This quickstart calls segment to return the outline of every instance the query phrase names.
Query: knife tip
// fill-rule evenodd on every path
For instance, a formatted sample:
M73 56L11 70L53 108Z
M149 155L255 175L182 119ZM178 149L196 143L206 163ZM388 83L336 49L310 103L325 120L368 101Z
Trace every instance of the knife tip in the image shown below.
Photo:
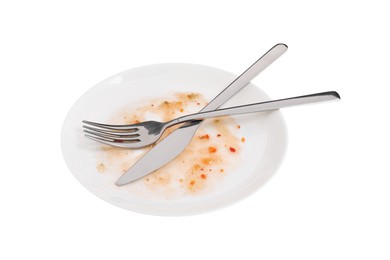
M120 186L122 186L128 184L137 180L138 180L138 178L134 178L134 176L130 177L127 175L125 174L119 178L115 183L115 185Z
M119 179L115 182L115 185L120 186L122 186L126 184L121 178Z

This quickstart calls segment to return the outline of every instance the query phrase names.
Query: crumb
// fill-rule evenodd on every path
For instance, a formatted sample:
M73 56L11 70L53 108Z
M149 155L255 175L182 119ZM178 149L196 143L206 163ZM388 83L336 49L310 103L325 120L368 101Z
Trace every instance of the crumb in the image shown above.
M101 163L97 165L96 168L99 173L104 173L106 169L106 166L102 163Z
M243 136L241 139L241 143L242 141L244 143L246 140Z
M198 96L199 98L199 94L191 93L192 94L188 94L187 96L189 100L193 100L197 98Z

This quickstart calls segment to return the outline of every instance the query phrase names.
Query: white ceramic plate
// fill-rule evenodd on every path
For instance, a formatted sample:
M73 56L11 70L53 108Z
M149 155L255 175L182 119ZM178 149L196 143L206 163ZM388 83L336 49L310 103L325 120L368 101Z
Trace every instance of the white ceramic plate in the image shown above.
M228 205L252 193L265 183L275 173L281 162L285 153L287 137L286 129L282 114L278 111L233 117L241 127L240 135L245 136L246 140L240 151L239 166L229 172L208 192L171 197L162 195L161 190L155 194L150 190L145 193L139 193L140 183L137 189L130 185L118 187L113 183L121 176L122 172L111 172L99 173L96 167L99 161L99 155L103 146L88 139L83 136L81 121L85 119L93 121L105 122L119 109L132 103L136 103L140 100L147 100L151 98L162 97L168 93L178 92L199 92L209 101L227 86L236 76L230 73L214 68L204 66L188 64L158 64L132 69L113 76L99 83L83 95L74 105L69 112L64 122L61 138L62 152L69 169L81 184L97 196L108 202L129 210L156 215L188 215L202 213ZM226 107L269 100L268 96L253 84L249 84L223 106Z

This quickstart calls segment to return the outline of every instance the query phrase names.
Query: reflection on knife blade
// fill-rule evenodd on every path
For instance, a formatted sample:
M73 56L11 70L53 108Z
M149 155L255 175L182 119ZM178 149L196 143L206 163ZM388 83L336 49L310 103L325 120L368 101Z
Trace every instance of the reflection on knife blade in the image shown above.
M116 185L121 186L141 178L153 172L168 163L179 155L184 150L191 140L200 125L202 121L196 121L185 125L175 131L159 143L139 160L124 174L117 180ZM203 109L200 111L211 111L216 109L237 93L237 92L250 83L250 81L269 65L283 54L287 50L287 46L284 44L278 44L273 47L237 78L227 87Z

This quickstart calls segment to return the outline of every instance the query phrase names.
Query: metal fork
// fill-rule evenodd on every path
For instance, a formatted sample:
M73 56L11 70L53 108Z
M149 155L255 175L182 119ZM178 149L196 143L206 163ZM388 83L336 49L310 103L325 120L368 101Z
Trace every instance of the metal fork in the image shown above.
M211 111L209 112L201 112L180 117L167 122L149 121L128 125L113 125L97 123L84 120L83 122L84 132L86 137L98 142L109 145L124 148L129 148L133 149L140 148L150 145L158 141L166 129L175 125L191 121L201 120L209 118L231 115L245 114L273 110L285 107L318 102L340 99L339 93L332 91L328 92L325 92L276 100L239 106Z

